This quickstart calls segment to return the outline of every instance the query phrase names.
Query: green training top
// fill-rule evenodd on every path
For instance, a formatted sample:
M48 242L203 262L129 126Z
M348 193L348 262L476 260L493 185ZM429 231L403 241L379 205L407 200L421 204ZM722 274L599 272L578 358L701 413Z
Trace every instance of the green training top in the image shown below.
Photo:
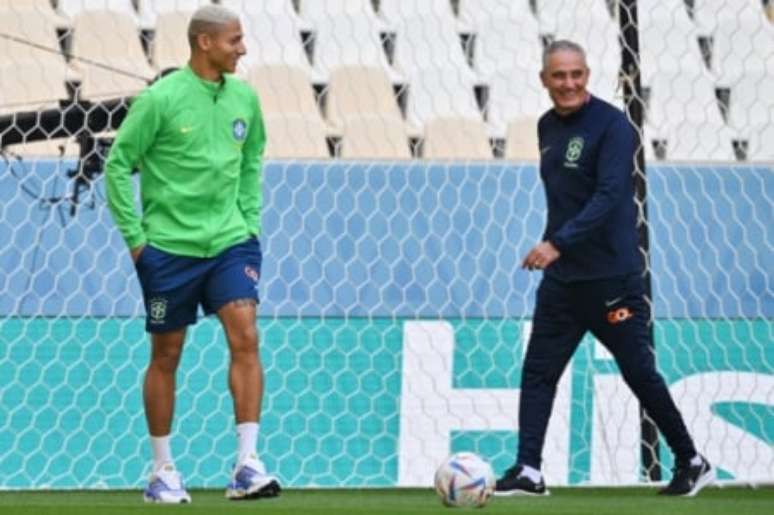
M178 255L197 257L209 257L260 232L260 213L262 206L261 177L262 159L266 137L257 95L249 85L227 74L221 82L211 82L200 78L187 66L164 77L143 91L134 101L116 136L105 166L108 204L118 228L130 249L149 243L162 250ZM141 218L135 210L131 173L134 167L140 168Z

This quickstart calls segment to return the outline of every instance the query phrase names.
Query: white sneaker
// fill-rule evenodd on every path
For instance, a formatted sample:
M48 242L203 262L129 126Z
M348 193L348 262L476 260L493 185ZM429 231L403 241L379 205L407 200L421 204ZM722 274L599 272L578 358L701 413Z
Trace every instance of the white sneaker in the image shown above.
M149 479L148 485L144 491L144 498L145 502L178 504L181 503L191 503L191 497L185 489L180 475L172 463L167 463L153 472Z
M249 499L267 497L275 497L279 495L281 488L277 478L266 473L265 466L255 454L251 453L234 467L231 480L227 487L225 497L232 500Z

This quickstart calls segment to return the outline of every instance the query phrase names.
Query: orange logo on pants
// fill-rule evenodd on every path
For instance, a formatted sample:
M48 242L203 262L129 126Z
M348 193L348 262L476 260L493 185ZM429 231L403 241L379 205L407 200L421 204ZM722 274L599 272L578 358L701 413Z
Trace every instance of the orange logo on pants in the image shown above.
M633 317L633 313L630 309L625 307L621 307L610 311L607 314L607 320L610 324L614 325L625 321Z

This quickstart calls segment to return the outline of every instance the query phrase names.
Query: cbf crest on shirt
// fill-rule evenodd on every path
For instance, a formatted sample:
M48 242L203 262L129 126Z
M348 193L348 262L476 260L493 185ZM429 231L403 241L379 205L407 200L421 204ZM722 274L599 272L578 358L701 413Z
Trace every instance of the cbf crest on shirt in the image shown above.
M568 142L565 154L565 161L564 166L568 168L577 168L578 164L577 163L581 156L583 151L584 143L584 137L576 136L571 138Z
M233 121L232 128L232 133L235 140L240 142L244 140L247 134L247 124L242 118L238 118Z

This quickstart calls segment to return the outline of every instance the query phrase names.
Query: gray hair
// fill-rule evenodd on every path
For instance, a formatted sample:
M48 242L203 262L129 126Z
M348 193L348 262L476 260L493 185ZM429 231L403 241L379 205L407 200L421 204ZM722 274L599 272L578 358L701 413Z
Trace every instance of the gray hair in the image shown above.
M586 62L586 54L583 48L578 44L569 40L565 40L557 40L552 42L545 47L543 52L542 61L543 68L545 71L550 55L560 51L569 51L577 53L582 56L584 63Z
M195 48L197 35L205 33L213 33L221 26L230 22L239 20L239 16L233 11L225 7L218 5L207 5L201 7L194 12L188 26L188 38L191 48Z

